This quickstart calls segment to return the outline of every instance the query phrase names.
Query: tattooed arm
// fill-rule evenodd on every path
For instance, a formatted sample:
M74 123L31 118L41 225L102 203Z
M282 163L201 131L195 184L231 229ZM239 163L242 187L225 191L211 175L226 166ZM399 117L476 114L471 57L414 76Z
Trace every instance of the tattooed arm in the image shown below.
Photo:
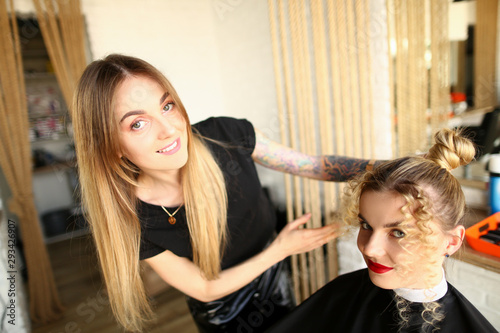
M321 180L341 182L346 181L361 172L365 171L370 160L331 155L317 156L313 156L302 153L268 139L261 132L256 129L256 146L252 156L254 161L266 167L279 171L310 178ZM382 162L378 161L375 164Z

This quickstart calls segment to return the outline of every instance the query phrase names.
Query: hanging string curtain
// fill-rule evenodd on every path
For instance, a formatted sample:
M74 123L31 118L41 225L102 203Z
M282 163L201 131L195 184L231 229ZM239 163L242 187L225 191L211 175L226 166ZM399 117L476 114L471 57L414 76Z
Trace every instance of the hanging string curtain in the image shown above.
M428 89L431 95L430 100L431 122L430 127L432 133L447 125L451 108L450 103L450 44L448 32L448 23L449 1L445 0L433 1L431 0L429 5L430 9L430 24L431 38L430 42L431 56L430 81ZM428 135L427 142L427 148L431 143L431 139Z
M372 99L370 82L368 4L364 1L330 1L268 0L278 105L281 123L281 139L284 144L312 155L333 154L370 158L372 154L372 142L371 111ZM339 207L339 201L343 185L293 177L286 175L285 180L288 220L291 221L309 211L312 216L306 227L315 228L331 222L332 217ZM292 268L296 297L300 302L338 274L336 245L332 242L324 249L320 248L305 254L292 257Z
M397 55L395 59L396 87L396 102L395 109L397 140L399 149L398 154L405 154L410 153L415 149L415 145L424 145L416 148L425 149L425 138L427 87L427 80L421 74L426 72L425 53L426 49L425 22L425 7L420 0L395 0L390 14L394 15L396 48Z
M367 158L374 158L374 109L382 110L373 102L373 73L371 65L373 59L370 52L371 29L370 4L363 0L324 1L320 0L268 0L278 105L281 121L281 142L309 154L333 154ZM392 46L387 53L389 97L377 104L391 103L389 116L392 120L393 157L426 150L430 142L429 132L445 125L450 108L449 85L448 0L386 0L385 7L386 22L376 21L387 28L387 44ZM306 227L318 227L338 211L343 185L285 176L288 220L292 220L306 212L312 212L312 217ZM337 274L337 254L334 245L329 245L326 251L319 249L309 253L292 257L292 266L296 297L300 302Z
M449 60L450 46L448 36L448 0L387 0L387 9L389 42L392 47L390 54L390 70L392 74L391 92L393 93L391 105L394 119L394 130L397 140L394 147L396 156L411 154L428 149L431 137L427 134L447 125L450 108Z
M76 87L77 82L87 63L86 61L83 17L81 13L80 0L33 0L35 7L38 21L46 47L60 87L67 105L71 105L73 91Z
M0 146L0 166L12 193L12 197L8 203L8 209L18 217L17 225L20 229L23 240L24 252L28 276L28 282L30 309L30 315L33 321L45 322L55 318L59 315L62 309L55 284L52 270L42 234L32 192L31 156L28 132L29 128L25 86L18 29L14 8L13 1L0 0L0 49L0 114L0 135L2 144Z

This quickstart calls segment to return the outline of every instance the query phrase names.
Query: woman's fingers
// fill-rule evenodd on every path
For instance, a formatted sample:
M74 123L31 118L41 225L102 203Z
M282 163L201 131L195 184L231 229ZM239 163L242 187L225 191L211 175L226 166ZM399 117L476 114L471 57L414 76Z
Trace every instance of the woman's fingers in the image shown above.
M300 226L306 223L311 218L311 214L309 213L289 223L282 230L273 244L273 248L276 249L282 258L292 255L310 251L321 246L337 237L340 233L339 225L335 224L325 226L317 228L300 228Z
M279 242L285 250L287 256L289 255L307 252L321 246L330 241L338 236L338 225L329 225L318 228L299 229L299 226L308 220L310 216L305 216L290 223L290 229L284 231Z
M329 225L318 228L296 230L301 233L302 243L303 247L296 253L306 252L316 248L323 245L328 242L338 237L339 233L339 229L338 225Z
M305 224L311 217L311 213L308 213L291 222L287 225L289 229L298 229L300 226L301 225Z

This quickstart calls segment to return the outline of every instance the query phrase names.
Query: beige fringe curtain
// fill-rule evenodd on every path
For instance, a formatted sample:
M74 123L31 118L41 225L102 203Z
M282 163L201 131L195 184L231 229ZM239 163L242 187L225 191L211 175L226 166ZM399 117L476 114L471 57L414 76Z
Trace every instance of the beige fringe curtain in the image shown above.
M429 146L431 137L427 134L445 126L450 110L449 58L450 46L448 36L448 0L387 0L387 8L388 26L391 58L390 62L392 102L394 121L395 142L394 155L401 156L427 150Z
M77 82L86 65L85 42L83 17L81 13L81 6L79 0L43 0L33 0L35 5L38 22L60 87L67 105L70 106L72 101L72 94L76 87Z
M448 23L449 1L445 0L434 1L430 0L430 25L431 35L430 44L431 53L430 82L428 88L430 92L431 132L433 133L440 128L448 126L449 114L451 110L450 93L450 44L448 34ZM431 140L430 136L425 143L430 146Z
M0 148L0 165L13 195L8 204L10 211L19 217L18 223L23 239L25 259L28 273L28 282L31 319L35 321L45 322L57 317L62 308L55 284L52 270L40 227L38 216L34 203L32 188L31 155L28 137L28 118L24 78L18 29L12 0L8 4L3 0L0 3L0 55L0 127L1 143Z
M363 0L341 0L335 1L313 0L268 0L278 103L281 120L282 143L310 154L334 154L373 159L374 147L372 76L370 49L370 2ZM449 83L448 0L386 0L386 6L389 53L388 63L393 145L393 156L400 156L428 149L432 131L445 126L450 108ZM306 212L312 212L312 218L306 227L317 227L330 220L338 209L343 185L285 176L288 220L290 221ZM326 249L320 249L291 258L296 297L301 301L337 275L337 255L334 243Z
M496 89L497 85L496 78L497 35L497 26L498 0L476 0L476 23L474 37L474 98L475 108L493 107L497 106L497 98Z
M281 120L282 143L309 154L334 154L368 158L372 156L372 141L371 110L372 101L370 81L369 19L368 2L363 0L333 1L268 0L278 103ZM289 222L309 211L313 215L306 227L317 227L330 222L338 208L342 184L321 182L295 177L285 176L287 199L287 217ZM336 246L333 242L325 249L318 249L307 254L292 257L292 265L295 293L299 303L336 276L338 272Z

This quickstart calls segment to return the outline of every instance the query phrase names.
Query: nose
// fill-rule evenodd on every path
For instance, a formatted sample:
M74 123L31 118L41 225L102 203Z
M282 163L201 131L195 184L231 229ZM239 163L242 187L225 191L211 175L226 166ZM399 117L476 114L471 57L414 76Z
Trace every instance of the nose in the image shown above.
M367 257L374 258L382 257L385 253L383 237L382 235L379 235L373 232L368 235L363 235L359 234L358 239L358 247L361 253Z
M159 139L165 139L170 137L174 135L176 131L176 127L172 124L172 122L164 117L160 117L157 122L158 136Z

